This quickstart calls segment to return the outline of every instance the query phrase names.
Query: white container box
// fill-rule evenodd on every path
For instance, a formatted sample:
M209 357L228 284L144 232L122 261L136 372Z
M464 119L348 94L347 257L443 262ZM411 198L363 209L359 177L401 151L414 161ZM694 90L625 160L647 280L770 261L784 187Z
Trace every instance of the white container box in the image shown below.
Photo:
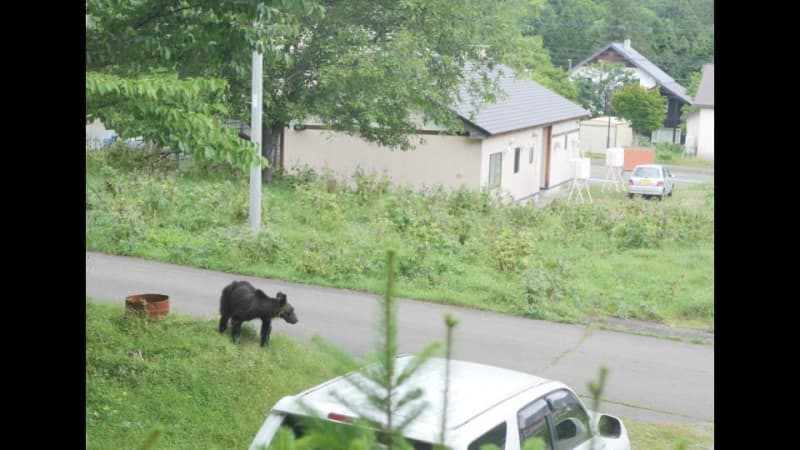
M569 160L570 168L570 174L571 178L584 179L590 178L591 174L591 162L590 158L574 158Z
M613 167L623 167L624 163L624 148L618 147L614 147L606 149L606 166Z

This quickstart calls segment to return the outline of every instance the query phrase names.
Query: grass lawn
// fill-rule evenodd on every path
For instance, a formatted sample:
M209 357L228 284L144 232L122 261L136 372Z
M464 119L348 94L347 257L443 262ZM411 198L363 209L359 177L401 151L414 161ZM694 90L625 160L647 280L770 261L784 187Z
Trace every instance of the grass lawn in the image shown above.
M339 180L324 174L302 173L282 177L262 190L262 230L254 236L247 225L249 181L243 174L197 173L147 168L129 158L142 157L142 153L87 152L87 249L248 275L380 293L386 250L394 249L398 256L397 296L458 305L528 317L581 324L604 316L642 320L709 330L713 329L714 193L713 184L681 186L667 202L629 200L624 193L603 192L593 186L594 204L575 205L559 199L541 210L527 205L495 203L486 193L432 189L417 193L391 186L385 180L362 174L350 180Z
M243 327L241 345L231 345L229 334L218 334L216 320L200 320L171 313L166 319L156 322L126 319L123 306L86 300L87 359L86 368L86 425L87 449L137 448L153 430L161 429L164 433L153 448L174 449L221 449L246 448L262 424L270 407L282 396L298 392L336 375L327 356L275 333L265 351L259 346L257 332L249 326Z

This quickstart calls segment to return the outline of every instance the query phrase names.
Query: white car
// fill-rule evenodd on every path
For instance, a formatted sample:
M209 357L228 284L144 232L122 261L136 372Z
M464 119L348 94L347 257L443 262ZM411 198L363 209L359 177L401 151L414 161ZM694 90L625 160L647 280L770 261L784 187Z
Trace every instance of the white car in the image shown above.
M628 195L631 199L635 194L639 194L643 196L657 196L662 200L667 196L673 196L675 183L672 175L668 168L662 165L650 164L644 164L635 166L628 181Z
M519 450L525 441L534 437L540 437L547 443L546 448L555 450L570 449L590 450L593 440L597 449L612 450L630 450L630 442L626 428L620 419L588 410L572 389L560 382L506 369L464 361L451 360L449 396L447 415L446 444L451 450L478 450L481 445L493 443L501 449ZM371 409L364 395L342 377L338 377L298 394L281 398L272 409L252 443L250 449L266 449L280 426L289 427L298 438L304 431L297 418L309 418L309 413L301 406L301 402L315 410L321 419L346 425L357 415L335 398L333 392L346 399L356 408L363 411L375 411L368 419L384 422L377 410ZM425 390L421 399L429 405L406 429L404 435L416 450L427 450L440 441L445 367L446 359L432 358L405 384ZM413 358L406 355L397 358L396 370L399 374ZM402 387L396 398L403 398Z

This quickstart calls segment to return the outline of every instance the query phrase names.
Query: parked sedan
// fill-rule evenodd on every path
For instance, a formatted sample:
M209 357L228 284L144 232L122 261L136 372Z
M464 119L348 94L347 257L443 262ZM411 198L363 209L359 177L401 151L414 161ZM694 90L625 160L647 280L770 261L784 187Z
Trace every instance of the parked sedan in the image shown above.
M662 200L667 196L673 196L675 183L672 175L668 168L662 165L648 164L634 166L631 176L628 181L628 195L631 199L636 193L644 197L657 196Z

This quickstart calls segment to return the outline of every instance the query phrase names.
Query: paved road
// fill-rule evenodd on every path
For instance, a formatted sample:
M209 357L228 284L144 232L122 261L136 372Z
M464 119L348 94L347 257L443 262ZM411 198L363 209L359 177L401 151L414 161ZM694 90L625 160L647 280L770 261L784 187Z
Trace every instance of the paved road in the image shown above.
M705 182L714 183L714 168L709 168L678 166L668 166L674 177L677 185L684 184L689 184ZM608 174L608 169L604 165L604 160L596 159L593 158L592 161L590 182L605 182L609 179ZM631 172L629 171L623 173L623 181L627 182Z
M552 323L423 302L401 299L398 304L399 351L406 353L416 352L433 340L444 340L443 316L449 311L461 322L456 329L455 358L502 366L564 381L582 394L587 394L586 382L596 378L600 365L608 365L610 372L602 410L627 417L681 423L714 422L714 345L701 345L600 330L590 330L582 326ZM150 292L170 295L171 310L208 318L218 318L218 301L221 288L234 279L248 280L267 292L286 291L300 318L296 325L274 322L273 331L307 342L316 333L358 356L369 352L373 343L376 296L350 291L224 273L139 259L86 252L86 296L94 299L122 304L128 295Z

